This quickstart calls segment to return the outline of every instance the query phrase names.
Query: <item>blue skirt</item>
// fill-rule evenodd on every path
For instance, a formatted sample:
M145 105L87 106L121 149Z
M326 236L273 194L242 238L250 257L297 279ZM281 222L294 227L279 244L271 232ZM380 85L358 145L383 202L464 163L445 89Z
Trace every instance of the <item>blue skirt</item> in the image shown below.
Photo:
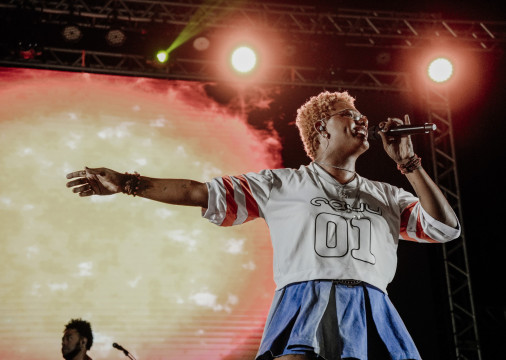
M351 287L328 280L315 280L288 285L276 292L266 323L257 359L268 359L290 354L305 354L329 360L345 358L368 359L368 346L371 342L368 336L367 324L374 324L387 352L389 353L392 360L421 359L414 343L398 313L386 294L375 287L365 283Z

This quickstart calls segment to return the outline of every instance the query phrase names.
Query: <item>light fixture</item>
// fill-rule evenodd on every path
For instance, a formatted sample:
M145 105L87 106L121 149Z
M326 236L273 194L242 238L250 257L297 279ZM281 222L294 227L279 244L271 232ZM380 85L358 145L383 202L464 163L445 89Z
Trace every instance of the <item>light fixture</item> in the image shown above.
M19 57L25 60L32 60L37 58L41 56L42 54L42 49L37 42L33 41L28 41L24 42L22 41L18 43L18 53Z
M156 54L156 58L158 62L158 63L162 64L167 62L169 58L168 51L164 50L159 50Z
M82 38L83 34L81 30L77 25L71 24L66 24L61 32L61 34L63 38L66 42L75 43L79 41Z
M255 67L257 63L257 56L254 50L247 46L240 46L233 51L230 59L232 66L237 72L245 74L251 72Z
M208 49L210 45L210 42L208 38L203 36L199 36L201 37L197 37L193 42L193 47L198 51L204 51Z
M440 57L433 60L428 66L427 71L429 78L433 81L437 83L442 83L448 81L452 77L453 73L453 66L452 62L448 59L443 57Z
M107 43L111 46L116 47L122 46L125 42L126 40L126 36L124 32L120 29L116 28L111 28L107 33L105 38L106 38Z

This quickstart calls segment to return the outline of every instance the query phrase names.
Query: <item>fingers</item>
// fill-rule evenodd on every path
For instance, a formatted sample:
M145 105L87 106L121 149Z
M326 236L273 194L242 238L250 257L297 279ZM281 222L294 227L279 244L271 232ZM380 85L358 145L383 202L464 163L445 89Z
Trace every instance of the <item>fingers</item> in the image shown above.
M383 132L387 132L390 128L395 127L401 125L403 125L403 121L401 119L395 118L388 118L387 121L381 122L379 126Z
M395 137L391 136L387 136L387 134L388 130L392 128L403 124L402 120L401 120L397 118L387 118L387 121L384 121L379 124L379 126L381 130L379 133L380 137L388 144L389 144L396 141Z
M91 189L84 191L79 193L79 196L83 197L90 196L94 194L94 191Z
M86 172L85 170L82 170L78 171L72 172L66 175L67 180L68 179L71 179L77 177L84 177L86 176Z
M404 115L404 121L398 118L387 118L387 121L384 121L379 123L379 127L383 132L387 132L388 130L394 126L403 125L409 125L411 124L410 119L408 114Z
M91 185L87 183L86 184L72 188L72 192L76 193L80 193L92 189Z
M408 114L405 114L404 117L404 123L405 125L409 125L411 124L410 119Z
M68 187L72 187L84 184L87 184L88 182L86 178L80 178L75 180L67 182L66 186Z
M72 188L72 192L80 195L78 196L90 196L94 194L94 192L91 186L87 177L88 173L90 169L85 166L85 170L81 170L72 172L67 174L66 177L68 179L72 179L77 178L77 179L67 182L66 186L69 188Z

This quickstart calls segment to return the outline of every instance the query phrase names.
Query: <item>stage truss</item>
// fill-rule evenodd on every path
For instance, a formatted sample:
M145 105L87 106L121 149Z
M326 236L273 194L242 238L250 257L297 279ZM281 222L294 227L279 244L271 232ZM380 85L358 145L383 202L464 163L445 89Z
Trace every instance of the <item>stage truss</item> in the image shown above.
M108 30L114 24L129 36L143 30L147 25L165 24L184 27L195 22L195 14L206 15L206 29L236 28L240 23L251 28L299 36L309 36L315 39L339 39L342 45L351 48L401 50L421 48L438 43L450 43L468 51L495 53L502 52L506 41L506 22L450 20L435 14L406 13L350 9L325 9L312 6L299 6L268 3L245 2L239 7L224 6L206 7L199 1L192 0L176 1L127 0L117 1L21 1L9 0L0 4L0 13L4 20L16 14L29 14L31 19L37 18L38 27L62 25L71 22L79 27ZM179 55L168 67L156 66L143 53L123 52L117 48L83 48L38 44L42 55L27 59L20 58L16 48L4 41L0 61L1 66L24 67L196 81L222 81L215 70L222 65L214 61ZM456 359L482 359L466 247L465 227L463 223L461 239L443 245L449 303ZM402 72L373 69L341 69L337 76L329 77L327 69L307 64L287 64L275 68L277 76L261 82L266 85L301 86L329 89L350 89L395 92L412 92L410 75ZM443 88L426 86L425 103L428 109L427 121L437 124L437 130L432 137L432 161L435 180L462 220L462 210L448 95Z

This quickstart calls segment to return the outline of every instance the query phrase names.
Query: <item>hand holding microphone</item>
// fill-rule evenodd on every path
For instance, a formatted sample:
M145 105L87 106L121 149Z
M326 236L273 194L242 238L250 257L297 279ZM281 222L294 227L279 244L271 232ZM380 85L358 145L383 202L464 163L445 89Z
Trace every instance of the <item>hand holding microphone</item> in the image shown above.
M408 124L404 125L400 125L393 127L388 128L385 132L383 128L378 126L373 126L368 128L368 139L377 140L381 140L380 131L385 133L386 136L392 136L396 137L401 136L421 134L427 134L433 131L437 128L436 124L432 123L425 123L422 125L412 125Z
M412 126L408 115L405 115L403 120L396 118L388 118L387 121L380 123L379 128L381 130L372 133L379 138L382 139L383 147L389 157L393 159L398 164L403 164L415 155L412 142L410 136L407 135L423 133L433 130L435 126L433 123L426 126Z

